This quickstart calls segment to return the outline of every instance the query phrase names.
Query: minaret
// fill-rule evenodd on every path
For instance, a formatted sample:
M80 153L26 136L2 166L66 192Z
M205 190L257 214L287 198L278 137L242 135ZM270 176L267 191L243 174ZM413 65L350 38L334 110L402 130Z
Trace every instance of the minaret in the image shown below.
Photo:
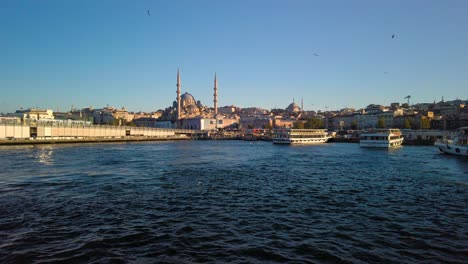
M177 89L177 121L181 120L180 119L181 113L181 104L180 95L181 91L180 89L181 85L180 76L179 68L178 67L177 78L177 85L176 83Z
M304 112L303 103L303 98L301 98L301 114L305 113Z
M218 100L218 85L216 73L215 71L214 84L214 114L216 119L218 112L218 104L217 106Z

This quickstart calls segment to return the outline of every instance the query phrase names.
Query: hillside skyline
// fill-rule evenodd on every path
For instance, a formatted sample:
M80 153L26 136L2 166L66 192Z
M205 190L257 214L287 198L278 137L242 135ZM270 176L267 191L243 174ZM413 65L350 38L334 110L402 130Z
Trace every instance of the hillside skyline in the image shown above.
M13 111L9 112L0 112L3 114L12 113L17 110L38 109L47 110L52 110L56 112L68 112L81 110L87 108L98 109L102 109L108 107L116 109L121 109L123 108L128 111L134 113L143 112L150 113L159 111L163 111L170 106L156 108L152 110L148 111L130 109L125 106L119 106L108 104L110 105L98 106L91 106L93 105L83 106L72 105L67 109L61 109L59 108L55 109L48 107L40 107L36 106L32 107L21 107ZM344 109L355 109L357 110L364 109L368 106L373 105L381 105L386 107L390 107L390 104L369 103L362 107L347 106L334 109L329 109L329 107L326 109L304 109L304 111L326 112L328 111L333 112L340 111ZM442 98L442 100L436 100L432 102L419 102L413 103L410 101L410 106L415 106L421 104L428 104L437 103L444 102L448 103L460 100L461 101L468 102L468 99L458 98L453 99L449 98ZM232 105L224 105L218 106L218 108L235 106L241 109L257 108L265 110L270 111L277 109L281 109L285 110L289 105L282 107L283 106L278 106L271 108L266 108L259 106L247 106L243 107L230 104ZM399 103L401 107L402 105L407 104L407 101L402 101L398 102L391 102L394 103ZM293 101L301 108L301 102ZM212 105L203 104L203 105L213 109Z

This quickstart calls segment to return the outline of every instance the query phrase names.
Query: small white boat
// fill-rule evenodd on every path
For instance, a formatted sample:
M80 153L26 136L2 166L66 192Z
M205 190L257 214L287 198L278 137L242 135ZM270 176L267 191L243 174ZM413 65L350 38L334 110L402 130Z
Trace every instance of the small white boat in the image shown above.
M457 134L453 139L454 140L441 139L436 141L434 145L442 152L444 153L464 156L468 157L468 127L462 127L458 129Z
M404 140L401 131L398 129L374 129L376 130L361 133L360 138L360 147L364 147L389 148L401 146Z
M296 129L284 128L282 129L275 129L273 135L273 144L314 144L324 143L330 138L327 133L325 129Z

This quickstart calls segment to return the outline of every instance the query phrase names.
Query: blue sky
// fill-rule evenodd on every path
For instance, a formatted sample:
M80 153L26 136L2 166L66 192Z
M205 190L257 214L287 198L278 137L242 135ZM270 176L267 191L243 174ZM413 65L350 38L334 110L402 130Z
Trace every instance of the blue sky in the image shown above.
M404 101L405 95L411 95L411 103L439 101L443 95L445 99L468 99L468 1L372 1L254 0L224 1L194 0L178 1L26 1L6 0L0 2L0 112L12 112L21 107L37 107L63 111L76 107L124 106L131 111L152 111L169 107L176 96L176 71L180 67L183 92L187 91L207 106L213 104L213 78L216 70L219 83L219 105L234 105L242 107L284 108L295 98L297 103L303 97L305 110L336 109L347 107L364 107L370 103L385 104Z

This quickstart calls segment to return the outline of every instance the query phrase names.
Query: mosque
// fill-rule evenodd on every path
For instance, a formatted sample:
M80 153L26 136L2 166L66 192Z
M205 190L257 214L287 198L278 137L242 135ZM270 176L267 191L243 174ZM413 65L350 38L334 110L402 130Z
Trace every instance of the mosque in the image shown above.
M177 89L176 91L177 97L173 104L171 111L172 115L172 120L174 120L177 128L187 129L208 130L213 130L236 126L239 122L239 118L235 117L218 114L218 84L216 72L214 78L214 88L213 101L214 107L212 108L203 105L199 100L195 100L194 96L187 92L181 95L181 83L180 72L178 69L177 76Z
M285 110L291 113L297 114L301 112L303 110L301 110L302 108L297 105L294 101L294 98L293 101Z

